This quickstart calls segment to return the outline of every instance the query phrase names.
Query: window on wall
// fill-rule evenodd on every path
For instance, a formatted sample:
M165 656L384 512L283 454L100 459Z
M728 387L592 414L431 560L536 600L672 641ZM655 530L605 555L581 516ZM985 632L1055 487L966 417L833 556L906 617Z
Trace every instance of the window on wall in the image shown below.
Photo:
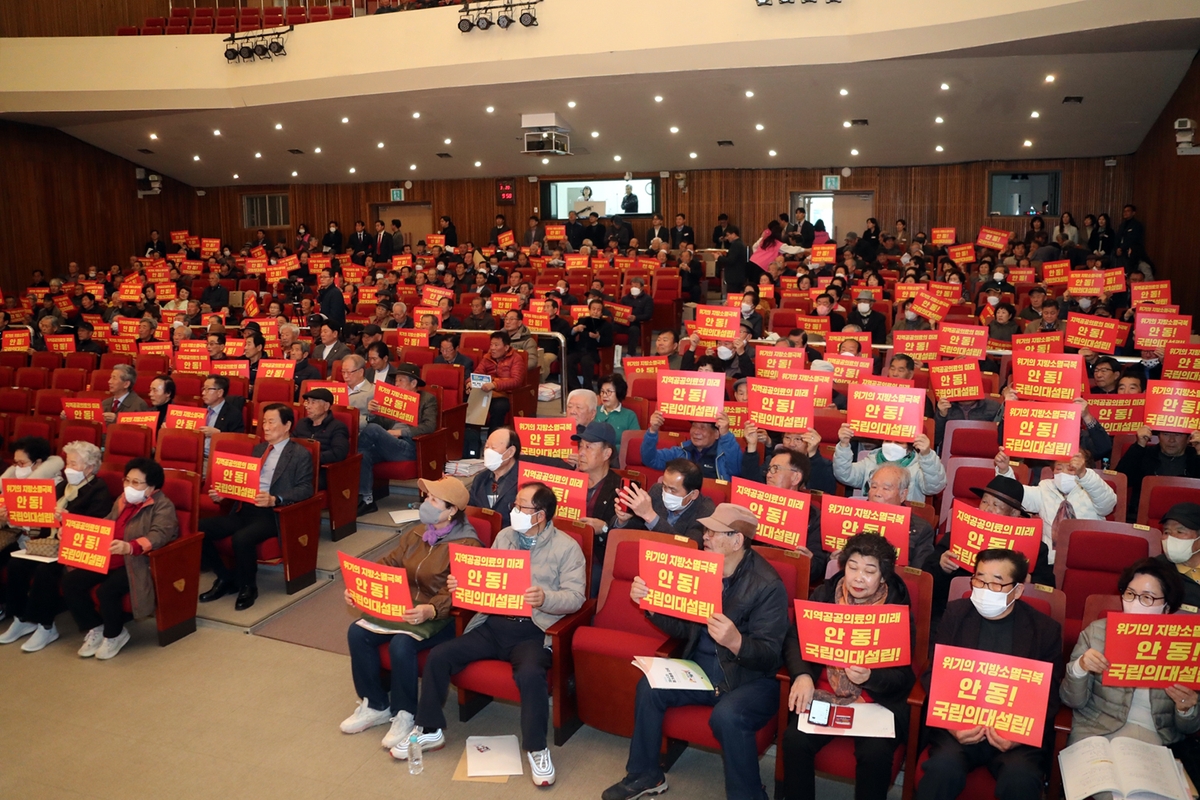
M989 214L1003 216L1059 215L1060 172L994 172L990 174Z
M285 193L280 194L242 195L243 227L248 229L263 228L285 228L290 227L289 211L289 196Z

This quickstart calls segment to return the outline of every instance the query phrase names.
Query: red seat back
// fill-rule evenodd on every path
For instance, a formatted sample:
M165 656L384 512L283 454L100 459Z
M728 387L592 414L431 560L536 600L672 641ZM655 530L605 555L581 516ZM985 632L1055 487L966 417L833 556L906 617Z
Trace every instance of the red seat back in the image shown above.
M30 367L39 367L51 370L61 367L63 362L63 354L52 351L34 352L30 359Z
M437 353L432 347L402 347L400 350L400 359L402 363L412 364L420 368L428 364L431 365Z
M198 533L198 525L200 518L200 495L201 477L196 471L166 468L163 491L175 506L179 525L180 536L193 535Z
M32 392L29 388L0 387L0 413L17 414L29 413L32 407Z
M64 367L55 370L52 374L51 381L51 388L60 390L83 391L87 389L88 373L83 368Z
M99 422L61 420L59 427L57 450L60 451L64 445L77 441L87 442L99 447L103 444L103 427Z
M442 387L445 404L438 407L443 408L461 404L465 378L462 365L438 364L431 363L421 367L421 375L428 385L437 385Z
M108 426L105 442L104 461L121 467L132 458L143 457L151 457L153 429L126 423L115 423Z
M1156 476L1146 476L1142 482L1137 522L1143 525L1157 525L1170 508L1176 504L1185 502L1200 503L1200 479Z
M49 370L44 367L24 367L16 370L15 379L15 385L33 390L43 389L49 387L50 377Z
M70 369L82 369L89 372L97 367L98 361L98 356L94 353L80 352L66 354L64 361L64 367Z
M1117 594L1117 581L1123 569L1138 560L1150 556L1150 549L1146 540L1139 537L1088 530L1075 530L1070 535L1069 548L1065 554L1060 552L1055 559L1065 558L1061 588L1067 595L1067 616L1071 619L1082 619L1086 597L1096 594L1109 595Z
M194 472L198 474L202 471L204 451L204 435L200 431L165 428L159 433L155 458L165 469L176 469Z
M66 389L42 389L36 392L34 402L34 413L40 415L47 415L57 417L62 413L62 398L72 396L73 392Z

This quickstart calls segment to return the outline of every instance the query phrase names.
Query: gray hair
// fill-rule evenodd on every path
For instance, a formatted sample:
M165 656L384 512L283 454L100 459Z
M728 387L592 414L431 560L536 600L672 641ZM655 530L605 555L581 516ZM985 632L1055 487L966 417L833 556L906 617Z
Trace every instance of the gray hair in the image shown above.
M906 469L897 464L887 463L878 467L871 477L872 480L886 471L896 473L899 493L901 497L907 498L911 483L911 473Z
M137 377L137 373L133 366L126 364L118 364L113 369L114 372L118 372L120 375L122 380L129 382L131 386L136 383Z
M299 337L300 329L295 324L287 323L282 325L278 326L278 332L280 337L285 330L290 330L294 337Z
M293 343L293 346L297 345L301 347L302 353L306 356L310 353L310 345L308 341L298 339Z
M68 443L62 449L65 455L74 455L84 463L86 469L90 469L94 473L98 472L102 461L102 455L100 449L94 444L80 440Z
M342 360L342 370L344 375L347 367L353 370L365 367L366 362L362 357L355 354L346 355Z
M589 389L581 389L572 390L568 395L567 400L569 403L572 398L582 399L594 412L598 407L598 397L595 392Z

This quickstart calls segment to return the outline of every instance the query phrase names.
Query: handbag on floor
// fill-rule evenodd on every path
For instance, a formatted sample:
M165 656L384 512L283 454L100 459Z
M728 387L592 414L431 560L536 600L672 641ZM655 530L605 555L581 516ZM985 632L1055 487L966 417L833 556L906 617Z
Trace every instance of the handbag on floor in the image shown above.
M60 539L53 536L48 536L39 538L31 538L27 540L25 550L30 555L45 557L57 558L59 554Z

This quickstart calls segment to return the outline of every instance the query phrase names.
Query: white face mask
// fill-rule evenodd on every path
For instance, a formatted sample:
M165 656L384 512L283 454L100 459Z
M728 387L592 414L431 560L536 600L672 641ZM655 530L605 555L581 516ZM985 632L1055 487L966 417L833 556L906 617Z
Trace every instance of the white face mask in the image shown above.
M830 308L827 306L821 305L816 306L816 311L819 316L828 316L830 312Z
M881 446L880 450L885 460L891 462L899 461L907 455L908 451L905 446L897 443L889 442L884 442Z
M675 512L681 510L685 504L685 498L673 494L669 494L664 491L662 497L664 507L670 512Z
M995 619L1004 613L1010 605L1008 593L992 591L984 587L972 588L971 601L980 615L987 619Z
M1159 605L1149 606L1142 605L1140 601L1135 599L1132 603L1122 599L1123 613L1145 615L1160 615L1166 612L1166 607L1165 603Z
M15 468L15 477L22 479L28 478L33 473L33 467L32 466L19 466Z
M1005 279L1005 273L997 271L993 273L992 277L994 281L999 282L1003 282Z
M337 228L334 226L330 226L328 230L332 233L337 231Z
M990 295L987 299L988 304L993 307L997 306L1000 302L1000 298L994 295Z
M750 303L741 303L741 311L743 315L748 315L753 312L754 308Z
M495 472L502 464L504 459L502 454L496 451L489 449L485 449L483 456L484 465L489 470Z
M488 301L485 301L485 309L487 310L491 310L492 306L492 302L490 300L486 300Z
M124 489L124 495L126 502L132 505L136 505L142 503L146 498L146 494L145 490L140 490L127 486Z
M1172 563L1179 564L1185 563L1194 556L1193 549L1195 540L1183 539L1172 536L1165 536L1163 542L1163 549L1166 556Z
M719 346L717 349L717 357L722 360L730 360L733 358L734 354L733 350L724 346Z
M510 514L510 525L519 533L525 533L533 527L532 516L524 512L514 509Z
M871 303L866 302L862 302L857 304L857 308L860 314L866 316L871 312L872 307Z
M1056 487L1063 495L1067 495L1077 486L1078 482L1077 476L1064 472L1054 474L1053 480Z
M1160 360L1156 358L1151 358L1149 359L1143 359L1141 363L1147 368L1153 368L1159 366Z
M635 286L630 289L631 295L635 297L640 296L642 291L640 287ZM560 288L559 292L561 295L564 291Z
M70 485L78 485L82 483L85 476L83 472L69 468L64 468L64 476Z
M1078 300L1078 303L1081 310L1087 310L1091 308L1092 302L1091 298L1083 297Z
M911 310L905 310L905 319L908 321L915 321L918 317L917 313Z

